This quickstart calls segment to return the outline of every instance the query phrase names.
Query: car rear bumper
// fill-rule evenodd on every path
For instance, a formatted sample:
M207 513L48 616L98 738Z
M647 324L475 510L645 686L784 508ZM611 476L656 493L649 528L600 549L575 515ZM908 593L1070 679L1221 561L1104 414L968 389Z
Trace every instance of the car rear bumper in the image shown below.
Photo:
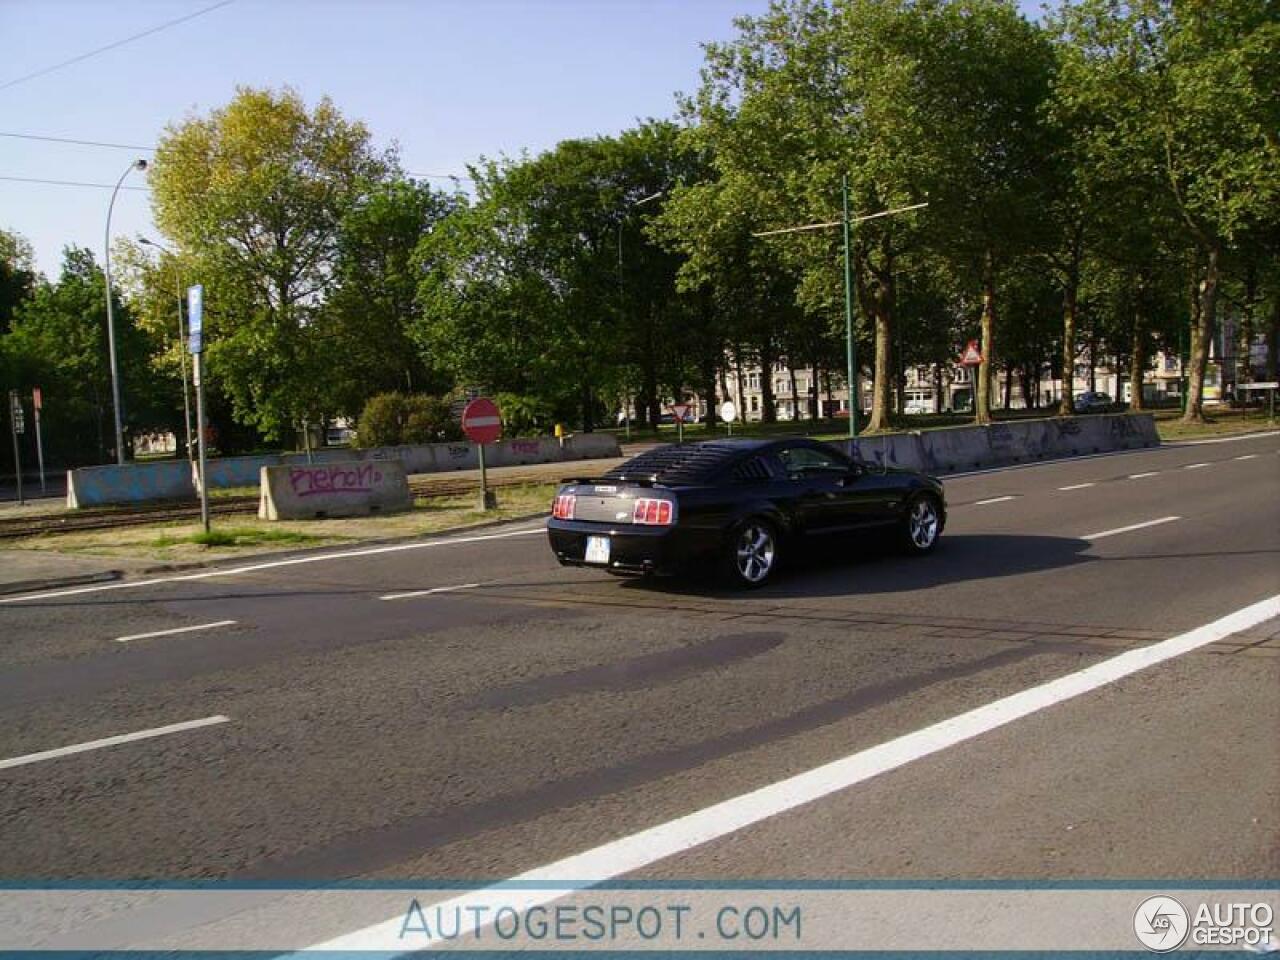
M595 522L550 519L547 524L549 545L560 564L572 566L588 566L622 572L672 574L681 572L714 553L716 542L700 532L680 528L639 525L613 525ZM608 537L610 547L608 564L588 563L586 559L587 539L592 536Z

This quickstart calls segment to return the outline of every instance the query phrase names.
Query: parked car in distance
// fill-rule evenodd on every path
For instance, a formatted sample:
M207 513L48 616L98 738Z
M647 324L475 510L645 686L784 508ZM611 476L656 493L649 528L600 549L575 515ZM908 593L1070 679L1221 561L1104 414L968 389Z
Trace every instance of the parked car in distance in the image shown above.
M1088 391L1075 396L1074 407L1077 413L1089 413L1106 412L1112 409L1113 401L1110 395L1102 392Z
M558 490L547 525L550 547L561 565L598 567L614 574L674 574L715 568L737 586L758 587L772 579L781 560L819 542L853 545L861 536L879 530L891 530L907 553L926 554L934 548L947 520L942 482L918 472L880 467L851 459L832 446L805 438L758 439L742 438L665 445L646 451L600 477L567 480Z

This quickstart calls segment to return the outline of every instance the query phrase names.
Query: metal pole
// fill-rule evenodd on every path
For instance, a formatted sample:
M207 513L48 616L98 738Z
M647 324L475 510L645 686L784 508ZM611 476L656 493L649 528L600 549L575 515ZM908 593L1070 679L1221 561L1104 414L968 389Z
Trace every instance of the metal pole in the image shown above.
M208 495L208 487L206 481L206 456L204 402L204 395L201 371L201 353L197 352L192 357L193 380L196 391L198 440L198 476L200 492L202 526L205 533L210 532L210 521Z
M145 170L147 161L140 159L130 164L119 179L113 190L109 204L104 237L104 269L106 289L106 299L109 357L113 399L115 443L118 464L123 465L125 462L119 378L113 313L110 257L111 217L117 194L124 180L133 169Z
M39 476L42 496L47 492L45 468L43 454L41 427L41 403L36 402L34 393L33 395L33 409L37 449Z
M480 472L481 490L481 500L480 507L483 512L497 507L495 494L487 488L487 474L484 451L485 443L477 443L477 448Z
M192 429L187 372L187 356L186 341L183 324L183 302L184 296L180 277L177 277L177 317L179 338L178 342L184 406L184 420L186 435L186 450L189 463L196 456L192 446Z
M18 434L18 418L20 409L17 391L12 389L9 393L9 407L14 458L17 495L19 506L24 503Z
M849 399L849 437L851 441L857 438L857 421L859 402L856 371L856 347L853 326L853 304L850 253L850 220L848 179L847 174L842 177L842 205L844 290L845 302L847 368Z

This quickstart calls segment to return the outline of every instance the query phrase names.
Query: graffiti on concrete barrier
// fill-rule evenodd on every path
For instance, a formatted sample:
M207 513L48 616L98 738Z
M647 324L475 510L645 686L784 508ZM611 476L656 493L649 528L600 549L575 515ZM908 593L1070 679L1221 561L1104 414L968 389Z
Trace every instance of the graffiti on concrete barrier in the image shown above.
M1081 430L1079 421L1072 419L1060 419L1052 421L1058 430L1060 436L1076 436L1080 434Z
M1111 435L1114 440L1127 439L1139 436L1139 431L1135 423L1128 417L1116 417L1109 418Z
M300 497L328 494L351 494L372 492L383 476L372 463L363 465L339 466L291 467L288 477L292 491Z
M450 457L456 460L465 458L471 453L471 448L467 445L452 444L448 446L448 450Z
M518 455L537 455L540 451L540 443L535 440L513 440L510 445L513 452Z

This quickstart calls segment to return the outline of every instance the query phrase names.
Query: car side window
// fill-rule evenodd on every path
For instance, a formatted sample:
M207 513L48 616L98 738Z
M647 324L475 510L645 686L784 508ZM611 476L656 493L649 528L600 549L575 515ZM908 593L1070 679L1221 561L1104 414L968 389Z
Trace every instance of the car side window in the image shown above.
M834 454L820 449L806 446L798 446L780 449L777 456L788 476L794 478L813 475L832 474L842 475L848 473L850 468L848 463Z

